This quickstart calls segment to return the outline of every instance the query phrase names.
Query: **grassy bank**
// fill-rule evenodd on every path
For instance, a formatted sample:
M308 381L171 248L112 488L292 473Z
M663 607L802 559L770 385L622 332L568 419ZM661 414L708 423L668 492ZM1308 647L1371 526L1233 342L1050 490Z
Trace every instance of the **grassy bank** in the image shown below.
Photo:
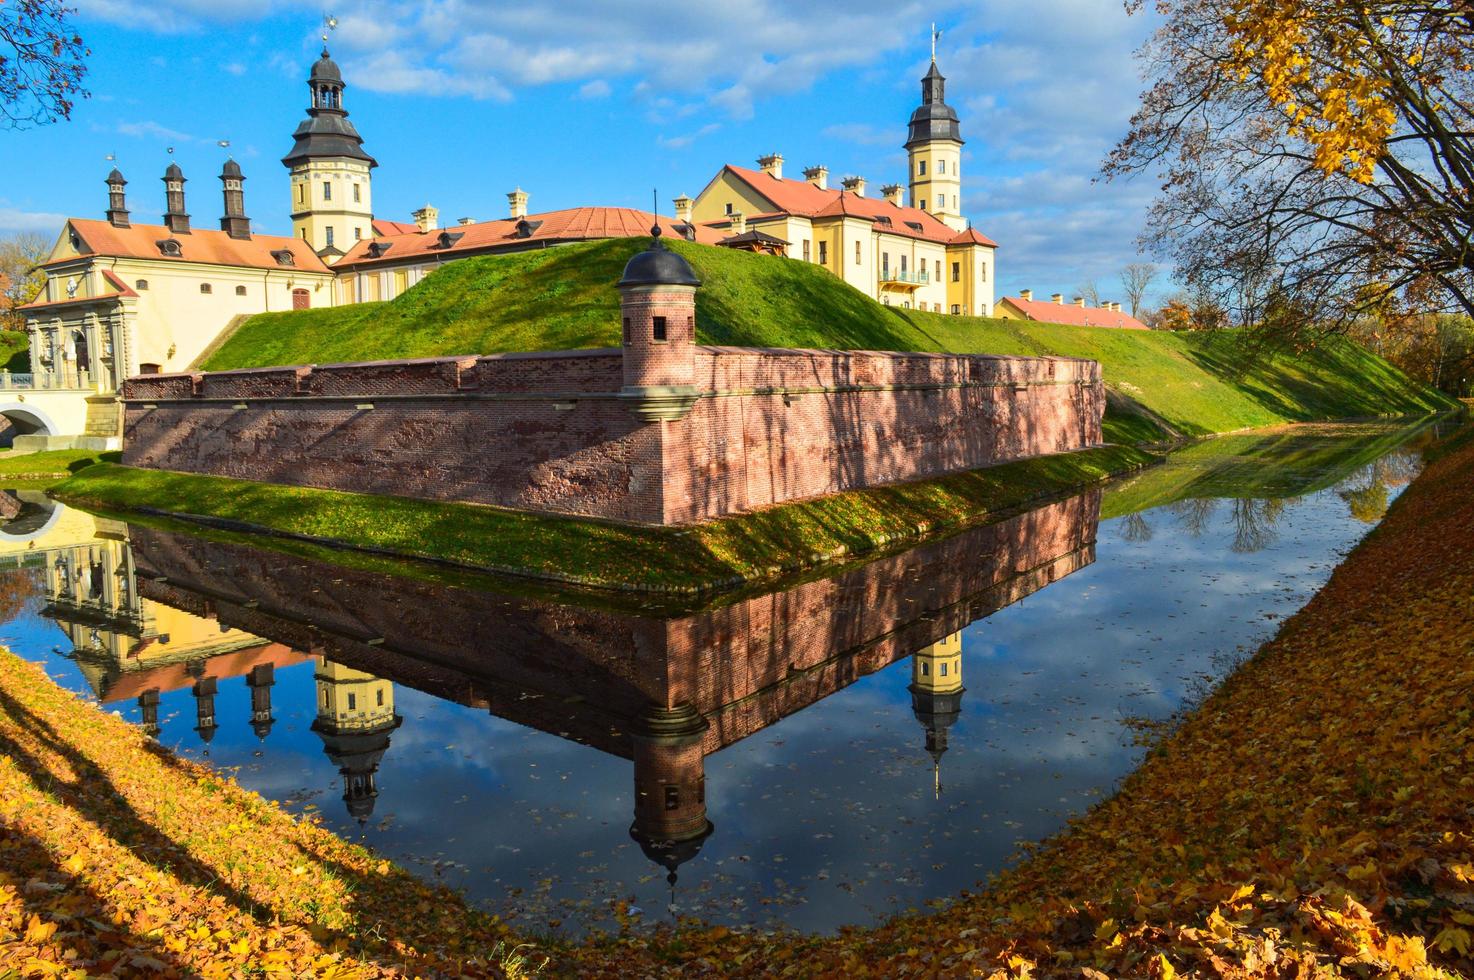
M1112 397L1107 416L1107 436L1121 442L1156 439L1168 434L1199 435L1299 421L1369 416L1419 414L1456 407L1450 398L1412 380L1349 340L1331 339L1300 355L1259 349L1240 333L1190 334L1108 330L934 314L881 305L812 264L677 242L705 284L697 296L697 334L703 344L1077 356L1100 360ZM645 239L622 239L454 262L391 302L258 315L247 320L203 365L215 369L525 350L547 350L618 345L618 295L613 286L630 255L645 246Z
M479 569L600 588L692 592L774 579L785 573L857 555L1083 486L1149 463L1155 458L1135 448L1108 447L1031 459L920 482L869 489L787 504L685 528L649 527L551 516L491 507L310 489L108 465L91 466L53 489L62 500L93 508L189 515L240 522L270 531L451 562Z
M122 453L90 450L55 450L32 453L19 453L0 451L0 482L49 482L60 481L85 468L99 462L119 462Z
M545 976L837 976L1145 977L1474 976L1474 670L1467 632L1474 606L1474 442L1449 444L1303 610L1176 728L1158 732L1143 764L1117 792L978 893L962 895L932 916L909 915L830 938L732 932L687 921L678 931L625 934L522 953L553 958ZM130 725L58 690L39 669L2 654L0 675L0 967L40 975L69 956L74 973L157 969L210 976L272 971L340 977L408 972L495 976L513 943L498 924L367 853L151 743Z

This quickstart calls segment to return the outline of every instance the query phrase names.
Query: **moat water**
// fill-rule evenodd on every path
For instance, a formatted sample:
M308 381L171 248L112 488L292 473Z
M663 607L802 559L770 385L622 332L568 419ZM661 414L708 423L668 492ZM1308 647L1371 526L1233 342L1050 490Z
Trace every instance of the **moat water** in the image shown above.
M574 933L611 923L618 902L646 923L692 913L716 922L825 931L919 907L972 887L1103 798L1144 758L1142 731L1190 709L1312 595L1414 474L1432 426L1345 426L1215 440L1181 450L1163 465L1088 493L795 586L693 612L592 606L470 581L427 582L345 568L236 541L126 524L22 493L23 512L0 528L0 564L11 600L0 639L63 684L153 732L162 744L235 774L242 784L465 894L526 928Z

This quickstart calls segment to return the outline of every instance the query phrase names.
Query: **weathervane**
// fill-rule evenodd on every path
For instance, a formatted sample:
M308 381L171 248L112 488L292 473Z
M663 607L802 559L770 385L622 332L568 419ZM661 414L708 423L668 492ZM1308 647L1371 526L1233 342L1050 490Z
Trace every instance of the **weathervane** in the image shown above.
M937 29L934 21L931 25L931 59L934 64L936 60L936 42L942 36L942 32Z
M324 46L327 43L330 32L335 31L339 23L338 19L334 15L326 14L323 20L323 30L321 36Z

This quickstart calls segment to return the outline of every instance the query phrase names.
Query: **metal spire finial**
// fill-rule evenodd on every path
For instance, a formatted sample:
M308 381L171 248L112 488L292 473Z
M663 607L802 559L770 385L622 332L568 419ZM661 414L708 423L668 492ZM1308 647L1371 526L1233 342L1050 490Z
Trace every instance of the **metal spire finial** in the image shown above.
M931 60L934 65L936 61L936 42L942 36L942 32L937 29L934 21L931 25Z
M327 14L323 20L323 30L321 34L321 38L324 44L324 53L326 53L326 46L330 33L336 30L339 22L335 15Z
M656 248L663 247L660 241L660 237L662 233L659 222L658 209L658 188L652 188L652 217L653 221L651 229L651 233L653 238L652 247Z

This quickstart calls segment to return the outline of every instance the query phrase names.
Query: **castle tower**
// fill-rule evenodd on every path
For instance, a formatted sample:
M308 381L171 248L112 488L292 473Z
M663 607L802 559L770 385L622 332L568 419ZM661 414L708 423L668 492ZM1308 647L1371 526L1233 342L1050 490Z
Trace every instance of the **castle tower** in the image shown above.
M109 194L109 207L105 214L109 223L115 227L124 228L130 227L129 212L126 205L125 190L127 182L119 170L115 167L106 178Z
M709 723L689 704L673 708L655 707L646 711L632 727L635 791L635 816L629 833L649 859L667 869L673 902L678 867L695 856L714 829L706 814L702 735Z
M238 163L231 159L227 159L220 176L223 187L224 215L221 219L221 229L234 239L247 239L251 238L250 221L244 211L243 183L245 179Z
M268 736L274 723L274 719L272 715L271 688L274 684L274 669L273 664L267 663L254 666L247 676L247 684L250 690L251 710L251 726L258 739L263 740Z
M215 702L218 686L217 678L208 676L199 676L191 690L196 702L197 722L194 730L207 747L213 739L218 728L215 715ZM203 671L203 664L199 664L199 669Z
M387 680L323 659L315 675L317 694L317 717L311 727L323 741L325 754L338 769L343 779L345 806L350 816L363 825L372 813L377 795L376 775L379 764L390 745L390 735L403 721L395 712L393 685Z
M166 187L166 211L162 219L173 235L190 235L190 225L189 216L185 209L185 196L184 185L187 181L177 163L171 162L162 179Z
M962 635L959 631L921 649L912 657L912 681L909 687L912 697L913 713L925 732L925 748L934 760L934 787L937 797L941 795L940 762L948 747L948 730L960 715L961 699L964 692L961 669Z
M910 202L912 206L927 211L955 230L965 231L967 224L961 213L960 157L962 145L957 112L944 101L945 79L937 69L934 52L929 70L922 80L922 104L911 114L906 145L910 170Z
M156 688L141 692L137 700L141 715L141 728L148 737L157 737L161 729L158 714L160 702L160 691Z
M311 97L307 117L294 131L294 145L282 162L291 172L293 233L329 261L344 254L358 238L372 237L371 169L378 163L362 149L362 140L343 107L344 82L340 70L324 46L321 58L313 65L308 81Z
M695 293L700 284L686 259L664 246L657 218L650 247L630 258L617 285L621 295L623 370L624 386L620 395L637 415L649 422L679 419L689 412L699 395L694 386Z

